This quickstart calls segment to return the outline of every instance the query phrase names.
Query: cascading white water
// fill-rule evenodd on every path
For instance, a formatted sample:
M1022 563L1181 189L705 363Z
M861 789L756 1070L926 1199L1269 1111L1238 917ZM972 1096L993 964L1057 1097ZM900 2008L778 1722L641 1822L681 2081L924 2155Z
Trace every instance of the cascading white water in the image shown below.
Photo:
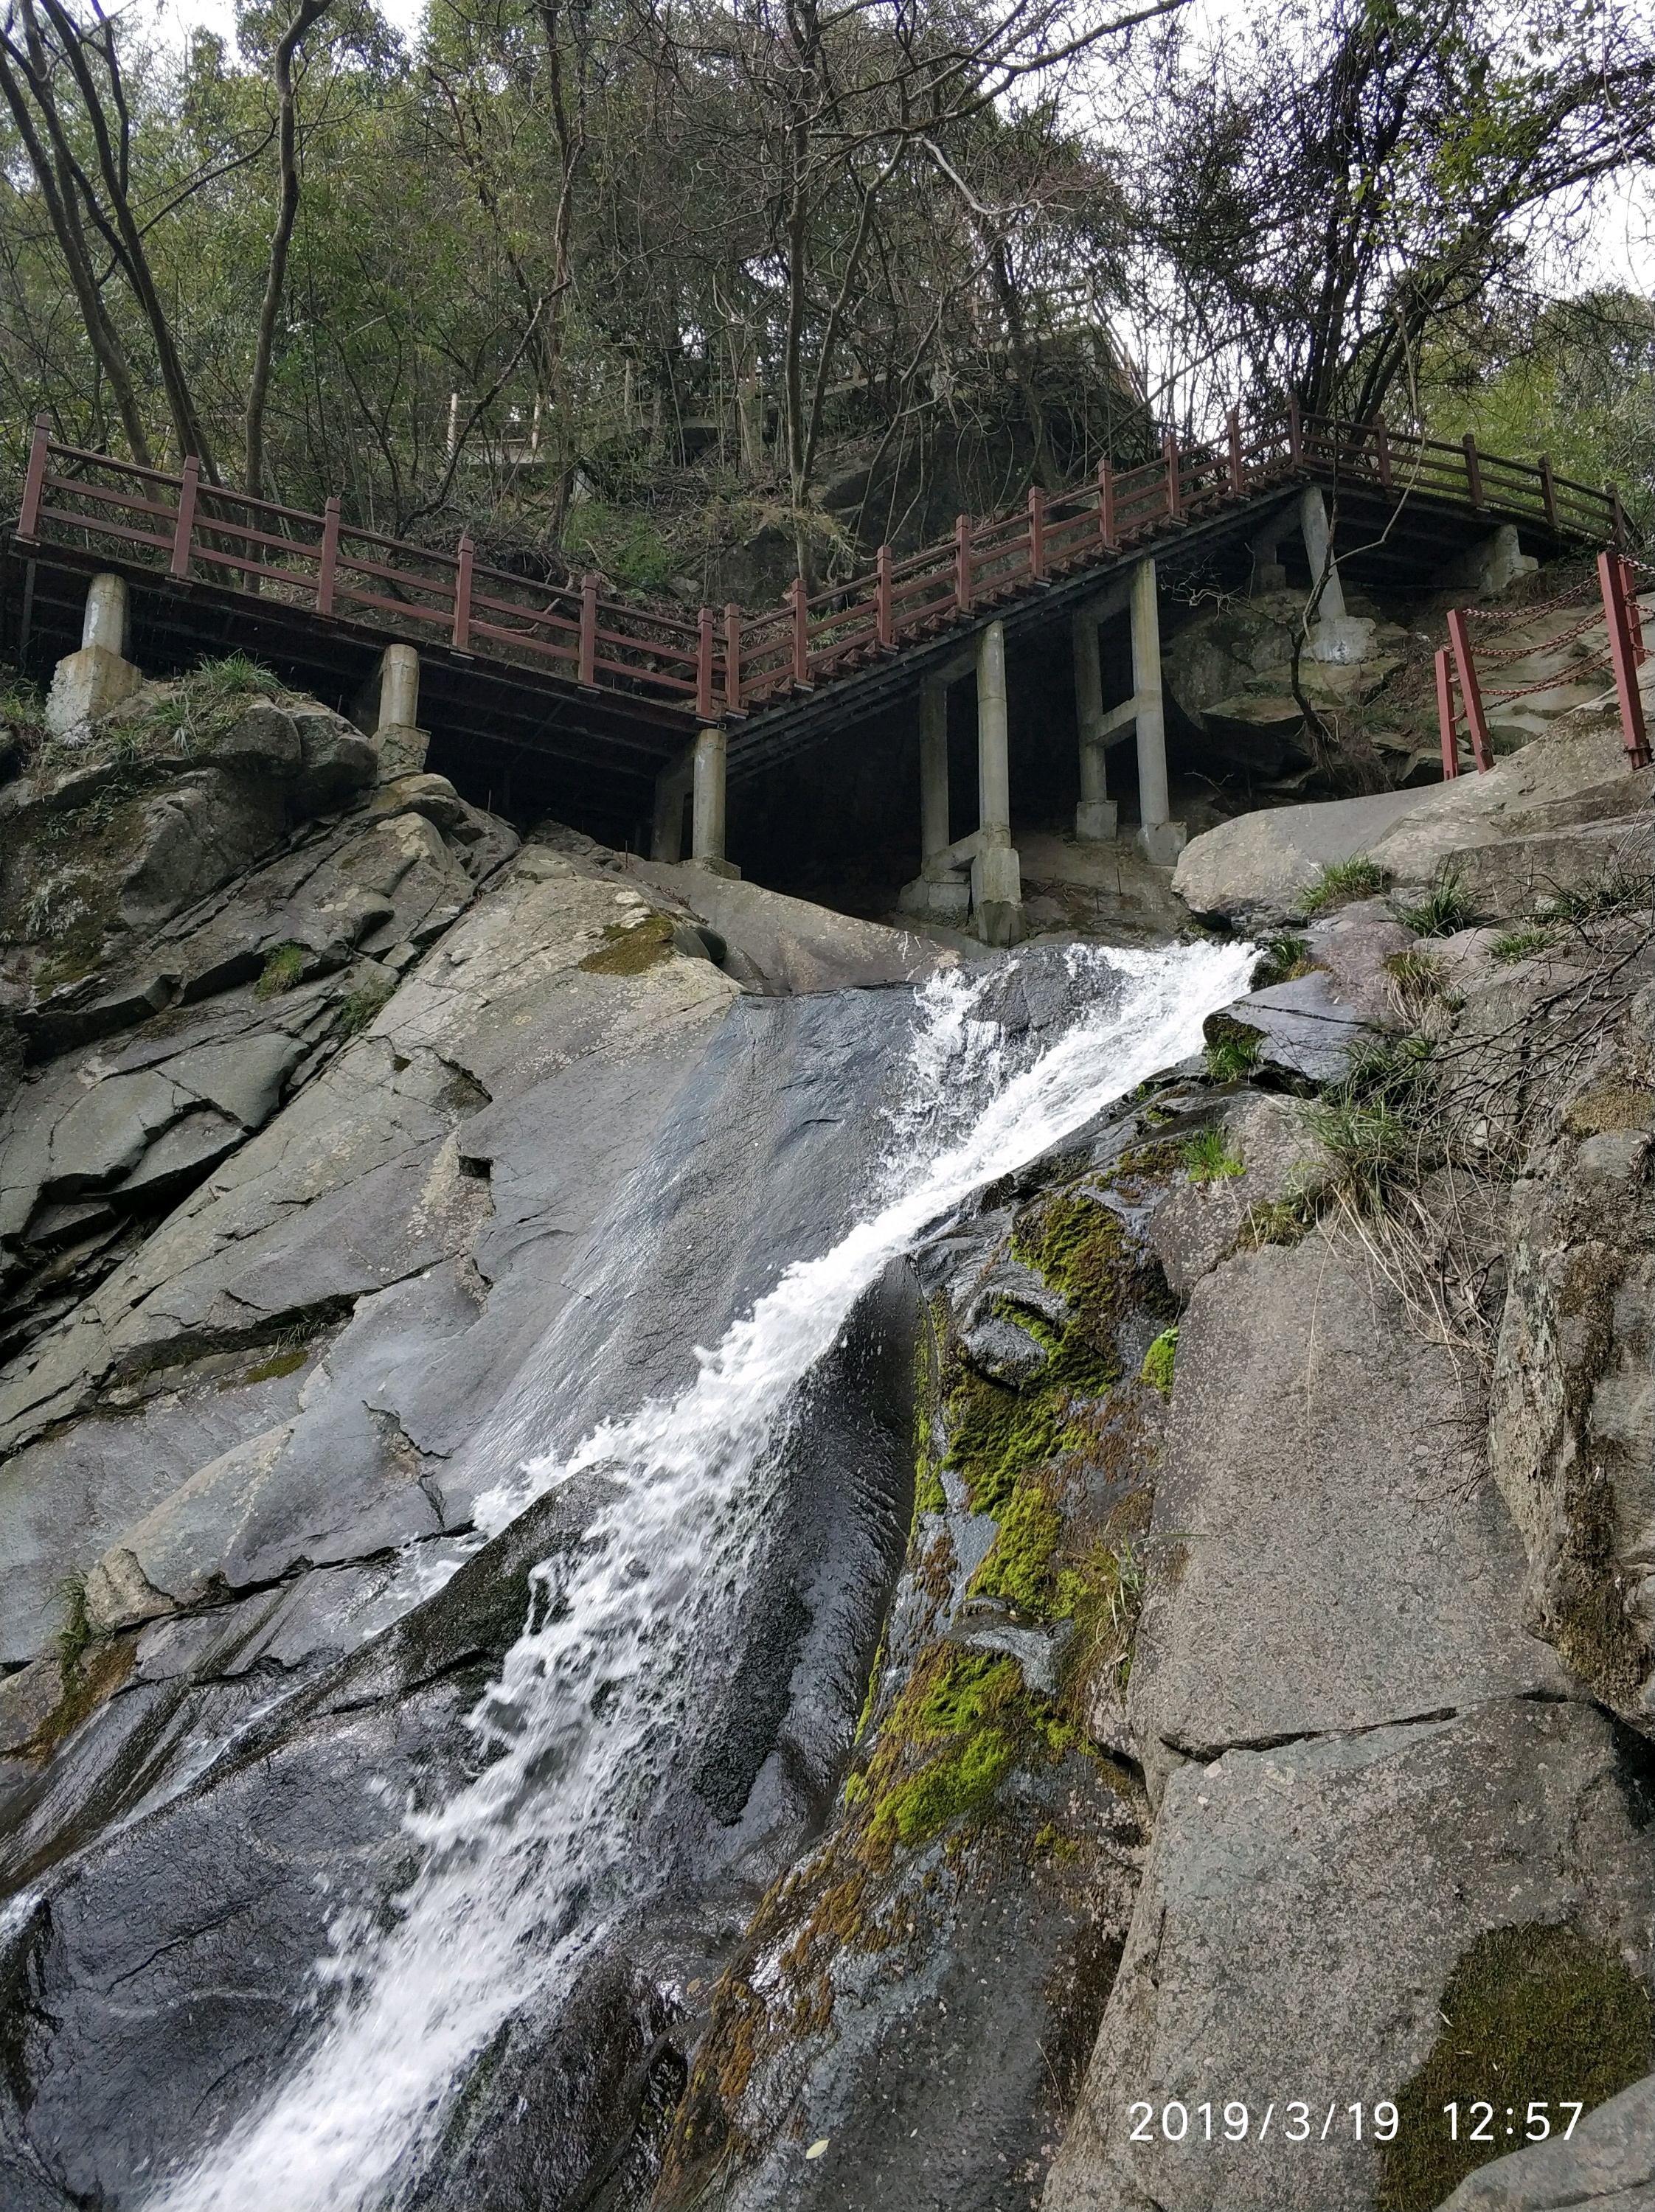
M383 2204L412 2169L443 2115L448 2091L502 2023L532 1997L555 1997L642 1879L631 1847L667 1765L691 1652L740 1599L770 1492L759 1476L810 1371L831 1348L861 1292L936 1218L986 1182L1034 1159L1147 1076L1197 1048L1204 1015L1244 991L1250 957L1245 948L1205 946L1137 953L1074 949L1071 968L1110 980L1110 998L1020 1068L996 1027L976 1016L977 986L953 976L925 991L882 1192L867 1216L821 1256L795 1263L700 1362L697 1379L672 1402L650 1401L627 1421L603 1423L566 1457L532 1460L478 1501L479 1522L499 1529L538 1494L585 1471L600 1471L613 1487L574 1553L540 1567L530 1621L472 1721L499 1755L442 1808L407 1821L426 1855L392 1932L338 1922L322 1974L342 1987L339 2006L312 2054L255 2116L153 2201L172 2212L326 2212Z

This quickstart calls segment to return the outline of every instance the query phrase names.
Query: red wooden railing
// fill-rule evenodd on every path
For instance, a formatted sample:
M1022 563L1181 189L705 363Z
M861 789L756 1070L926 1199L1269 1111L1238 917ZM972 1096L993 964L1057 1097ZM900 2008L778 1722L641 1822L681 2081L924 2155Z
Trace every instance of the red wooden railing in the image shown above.
M1634 769L1650 765L1651 752L1637 671L1646 657L1638 590L1639 573L1655 581L1655 571L1616 549L1600 553L1596 574L1548 603L1515 609L1452 609L1447 614L1450 644L1435 655L1436 690L1444 777L1450 780L1460 774L1459 725L1463 714L1474 763L1480 771L1492 768L1494 757L1487 713L1488 701L1507 703L1569 684L1591 671L1613 674L1628 764ZM1486 678L1514 664L1555 655L1579 641L1579 657L1521 684L1490 684ZM1540 617L1567 608L1573 617L1569 626L1540 638L1510 635L1531 629Z
M1031 489L1025 507L982 522L962 515L951 538L898 560L881 546L871 574L812 594L798 581L770 612L702 609L697 619L605 599L594 575L575 586L548 586L478 562L468 535L449 556L344 523L336 497L319 517L202 483L193 458L177 476L61 445L38 420L15 535L25 546L59 543L164 572L179 584L203 580L335 617L364 614L376 629L423 638L674 708L705 720L739 715L825 683L961 623L985 608L1108 562L1293 477L1371 484L1468 506L1493 520L1543 520L1555 532L1622 547L1626 531L1617 496L1556 476L1544 459L1532 465L1391 430L1305 416L1292 405L1249 426L1232 410L1223 446L1183 446L1166 431L1159 459L1123 471L1102 463L1094 483L1059 494Z

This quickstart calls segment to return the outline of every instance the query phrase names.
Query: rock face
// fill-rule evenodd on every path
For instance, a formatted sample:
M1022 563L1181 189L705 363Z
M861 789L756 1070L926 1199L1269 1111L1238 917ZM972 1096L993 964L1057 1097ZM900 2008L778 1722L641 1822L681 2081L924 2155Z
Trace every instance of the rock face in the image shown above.
M1468 775L1421 793L1397 793L1246 815L1193 839L1179 859L1172 889L1198 916L1248 928L1269 927L1288 918L1325 867L1365 855L1401 889L1418 893L1451 874L1478 911L1491 919L1522 915L1547 895L1580 890L1618 867L1637 869L1643 817L1655 792L1655 771L1630 772L1615 715L1583 708L1483 775Z

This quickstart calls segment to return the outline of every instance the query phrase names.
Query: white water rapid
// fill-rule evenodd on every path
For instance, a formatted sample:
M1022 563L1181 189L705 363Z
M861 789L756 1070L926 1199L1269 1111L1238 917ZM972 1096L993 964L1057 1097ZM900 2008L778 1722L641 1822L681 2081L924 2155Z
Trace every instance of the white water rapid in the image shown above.
M680 1728L675 1705L691 1655L740 1597L770 1495L761 1472L810 1371L831 1348L860 1296L934 1220L988 1182L1031 1161L1149 1075L1198 1049L1204 1015L1244 992L1251 955L1244 948L1202 946L1138 952L1075 949L1068 956L1077 981L1096 975L1101 1002L1025 1065L976 1010L978 986L953 976L924 991L882 1188L870 1194L867 1214L826 1253L794 1264L700 1362L697 1377L673 1402L648 1402L628 1420L603 1424L564 1458L530 1460L479 1502L479 1522L496 1530L541 1492L596 1468L615 1486L576 1550L539 1568L531 1619L472 1722L500 1755L441 1809L407 1819L425 1856L389 1933L339 1922L320 1975L339 1987L338 2006L308 2058L226 2142L150 2199L163 2212L362 2212L398 2201L444 2117L450 2090L502 2022L532 1997L554 2000L641 1880L632 1848Z

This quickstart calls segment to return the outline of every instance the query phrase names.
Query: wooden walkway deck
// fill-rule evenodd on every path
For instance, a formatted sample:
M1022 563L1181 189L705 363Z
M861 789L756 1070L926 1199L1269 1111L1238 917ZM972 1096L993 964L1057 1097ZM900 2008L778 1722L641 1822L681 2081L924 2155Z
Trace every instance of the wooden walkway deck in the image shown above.
M1530 465L1367 426L1300 416L1294 409L1248 425L1232 412L1222 445L1182 447L1168 431L1159 460L1051 496L1035 489L1023 507L983 521L961 516L951 538L899 559L882 547L868 574L811 595L798 583L778 607L752 614L735 605L686 614L608 599L595 575L574 588L551 587L478 562L467 538L447 554L350 526L335 499L313 515L204 483L193 460L174 475L60 445L38 423L20 513L7 540L0 588L15 659L37 669L75 646L88 574L117 569L131 585L135 658L160 672L238 646L339 704L353 695L386 642L405 639L422 648L422 712L447 755L465 747L479 764L535 755L587 817L628 825L647 814L653 776L703 724L725 723L734 781L880 708L995 618L1013 633L1080 605L1118 569L1152 554L1175 569L1221 556L1310 481L1336 493L1340 560L1398 574L1508 521L1543 550L1626 540L1618 499Z

